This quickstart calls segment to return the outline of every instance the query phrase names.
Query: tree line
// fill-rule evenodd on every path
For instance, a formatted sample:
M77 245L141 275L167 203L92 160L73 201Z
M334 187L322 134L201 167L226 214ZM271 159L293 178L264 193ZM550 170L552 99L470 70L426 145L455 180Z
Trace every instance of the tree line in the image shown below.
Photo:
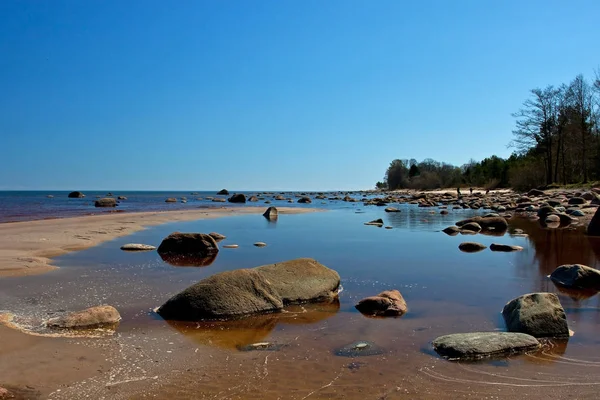
M532 89L529 97L514 115L515 121L513 139L509 145L515 150L508 159L492 156L480 161L472 160L460 167L430 159L419 162L414 159L396 159L391 162L382 181L376 183L376 187L382 189L430 189L465 186L474 186L492 189L506 187L522 190L561 184L584 183L600 179L600 70L591 81L578 74L569 84Z

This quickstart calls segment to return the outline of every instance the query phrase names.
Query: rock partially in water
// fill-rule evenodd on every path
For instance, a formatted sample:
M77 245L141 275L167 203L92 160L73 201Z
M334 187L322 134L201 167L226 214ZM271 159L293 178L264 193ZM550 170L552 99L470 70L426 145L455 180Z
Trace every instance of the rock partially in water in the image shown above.
M477 233L481 231L483 229L482 228L478 223L474 222L470 222L461 226L461 230L464 231L468 231Z
M311 199L308 197L302 197L296 202L300 203L309 204L307 203L312 203Z
M522 333L502 332L475 332L473 333L464 333L452 334L439 337L433 341L433 347L436 352L443 357L453 360L474 360L484 358L506 356L520 354L539 349L540 344L536 338L530 335Z
M195 320L227 318L281 310L284 305L328 300L337 297L340 280L339 274L312 259L302 258L279 263L266 265L250 269L241 269L219 273L202 280L174 296L159 308L157 312L165 319L180 320Z
M51 328L62 329L85 329L108 328L116 327L116 324L122 319L119 313L114 307L107 305L103 305L89 308L78 312L74 312L57 318L53 318L47 321L46 325Z
M600 271L596 269L580 264L574 264L570 265L563 265L558 267L550 276L551 280L556 283L568 288L579 289L589 289L599 291L600 289Z
M255 242L253 245L257 247L265 247L268 245L264 242Z
M524 295L512 300L506 304L502 312L507 328L511 332L519 332L528 334L537 337L546 337L569 338L569 331L565 313L557 295L553 293L532 293Z
M594 215L587 228L587 234L591 236L600 236L600 206L596 211Z
M271 207L268 208L263 215L267 220L272 221L277 220L278 218L278 211L276 207L271 206Z
M480 225L483 230L494 230L504 232L508 229L508 223L505 218L501 217L475 217L459 221L455 224L459 227L469 223L474 222Z
M228 201L232 203L246 203L246 197L245 195L240 193L236 193L229 198Z
M514 245L510 245L493 243L489 246L491 251L502 252L509 252L522 251L524 247Z
M124 196L118 196L117 199L120 200L128 200L128 198Z
M397 290L390 290L388 291L384 291L375 296L368 297L361 300L355 305L355 308L364 314L372 316L401 316L407 312L407 305L401 293Z
M176 203L177 201L177 199L175 198L168 198L164 201L167 203Z
M217 191L217 195L229 195L229 191L225 189L220 190L218 193Z
M384 224L383 220L381 218L368 222L366 222L365 225L369 225L382 227Z
M376 345L375 343L367 341L357 341L341 347L333 351L336 356L347 357L355 357L370 356L384 354L385 352L382 348Z
M186 233L174 232L164 239L163 240L157 250L159 254L180 255L186 255L198 257L207 257L218 253L219 249L215 239L209 235L201 233Z
M210 236L217 242L221 241L227 238L226 237L226 236L216 232L212 232L208 234Z
M485 245L475 242L464 242L459 245L459 249L464 252L468 253L472 253L479 252L487 248Z
M144 244L132 243L128 243L130 244L125 244L119 248L122 250L127 251L149 251L154 250L157 248L155 246Z
M210 201L215 202L220 202L225 203L227 200L224 198L214 198Z
M240 246L236 244L226 244L228 245L223 245L223 248L234 249L234 248L238 248Z
M81 192L77 191L75 191L68 194L68 198L84 198L85 196L86 195Z
M117 206L117 202L116 199L112 198L102 198L95 201L95 207L115 207Z
M456 226L451 226L446 228L441 232L443 232L450 236L457 236L460 231L460 229Z
M258 197L254 196L252 196L248 198L248 201L251 202L258 202L259 198L258 200Z
M402 211L394 207L388 207L383 211L390 213L393 213L400 212Z

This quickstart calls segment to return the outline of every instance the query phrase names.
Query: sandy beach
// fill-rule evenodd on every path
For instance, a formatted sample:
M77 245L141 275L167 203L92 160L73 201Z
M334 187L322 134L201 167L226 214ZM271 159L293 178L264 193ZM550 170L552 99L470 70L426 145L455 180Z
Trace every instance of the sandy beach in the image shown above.
M46 220L19 222L0 224L0 277L31 275L43 273L56 268L52 263L51 258L73 251L82 250L119 237L126 236L149 227L171 222L186 221L250 214L260 214L266 211L264 207L224 208L155 212L119 213ZM282 207L278 209L280 214L295 214L319 211L315 209Z

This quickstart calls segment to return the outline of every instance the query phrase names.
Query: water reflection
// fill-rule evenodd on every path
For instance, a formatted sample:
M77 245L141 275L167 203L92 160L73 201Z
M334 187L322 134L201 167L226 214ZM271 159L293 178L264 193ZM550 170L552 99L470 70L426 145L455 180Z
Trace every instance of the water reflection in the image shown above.
M333 302L288 306L281 312L269 314L263 314L230 321L205 321L195 322L167 321L169 325L190 339L202 345L213 346L226 349L238 349L259 342L264 341L279 324L311 324L319 322L334 316L340 309L340 302L336 298Z
M204 267L209 266L217 259L217 254L214 254L207 257L200 257L193 255L186 254L182 255L171 254L167 253L158 253L163 261L172 266L183 267Z

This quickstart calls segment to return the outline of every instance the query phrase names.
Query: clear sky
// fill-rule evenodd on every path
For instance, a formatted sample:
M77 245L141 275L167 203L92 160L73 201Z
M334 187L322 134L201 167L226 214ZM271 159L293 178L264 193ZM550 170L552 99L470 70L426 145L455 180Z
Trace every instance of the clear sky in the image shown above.
M590 78L600 63L600 1L469 1L271 0L210 1L118 0L25 1L1 0L0 11L0 189L123 189L211 190L215 189L314 190L371 188L394 158L431 158L460 165L472 158L479 159L495 154L506 158L514 121L512 115L534 87L568 82L580 72Z

